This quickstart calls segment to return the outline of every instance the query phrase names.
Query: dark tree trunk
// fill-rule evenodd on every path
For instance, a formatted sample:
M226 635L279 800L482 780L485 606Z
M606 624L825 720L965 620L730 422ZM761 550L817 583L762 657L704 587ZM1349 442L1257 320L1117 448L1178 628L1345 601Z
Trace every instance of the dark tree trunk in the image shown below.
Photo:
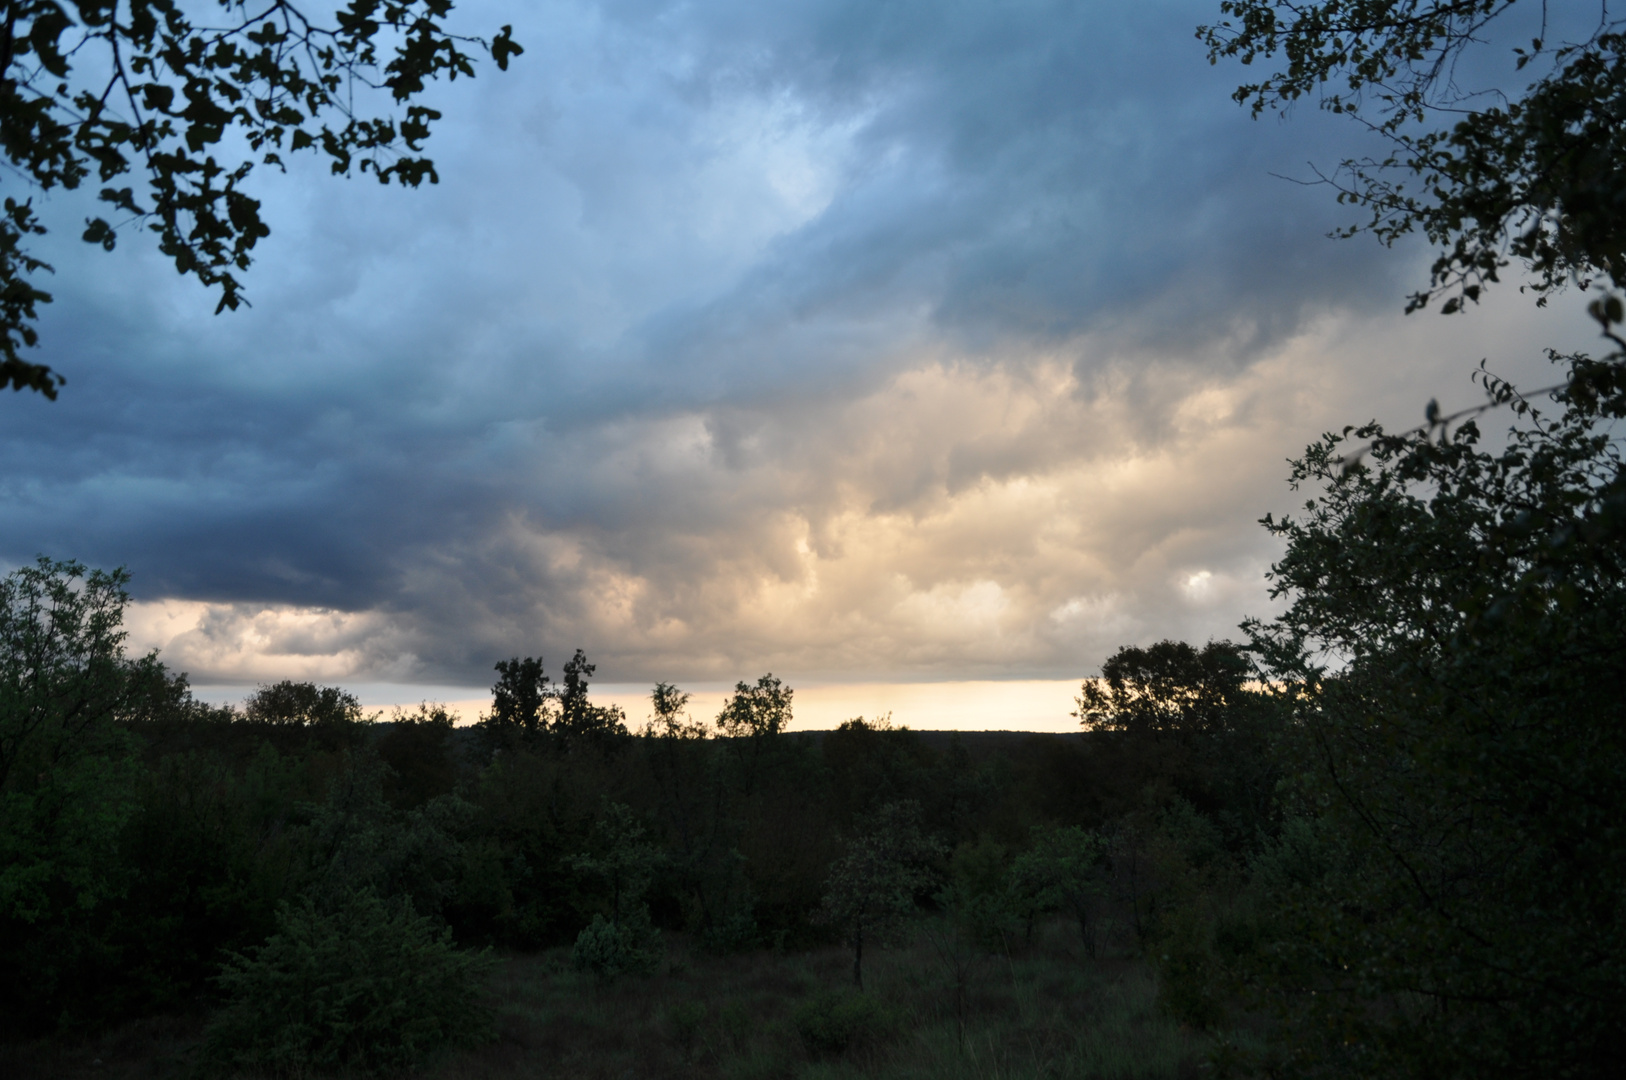
M861 992L863 988L861 964L863 949L863 926L860 922L856 927L853 940L855 952L854 956L853 975L856 988Z

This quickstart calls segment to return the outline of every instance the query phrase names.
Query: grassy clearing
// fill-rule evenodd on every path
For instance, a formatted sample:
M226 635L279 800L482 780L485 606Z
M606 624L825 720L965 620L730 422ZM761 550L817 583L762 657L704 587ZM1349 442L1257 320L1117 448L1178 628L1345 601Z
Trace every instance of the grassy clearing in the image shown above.
M499 1036L484 1046L442 1058L424 1074L434 1080L502 1080L509 1077L630 1078L674 1077L731 1080L885 1078L948 1080L1067 1080L1153 1080L1193 1076L1207 1046L1204 1039L1180 1028L1156 1009L1156 983L1145 962L1125 956L1085 959L1068 924L1060 923L1040 929L1032 945L974 959L964 993L957 994L948 968L923 934L903 947L873 950L866 958L866 995L855 1003L851 995L851 954L841 948L717 957L695 953L679 935L667 937L667 959L658 974L604 982L570 969L568 948L506 958L490 978ZM0 1074L20 1080L84 1077L153 1080L186 1077L204 1018L148 1019L79 1043L48 1042L0 1047ZM840 1001L833 1015L852 1037L843 1048L807 1037L821 1004Z
M445 1060L428 1075L443 1080L551 1075L588 1078L715 1077L733 1080L785 1077L831 1080L850 1077L947 1078L1174 1078L1194 1073L1206 1044L1157 1012L1155 981L1142 961L1120 958L1085 960L1069 940L1065 924L1046 928L1033 946L977 959L965 995L958 995L939 955L924 941L874 953L866 965L866 994L859 1006L871 1019L845 1049L811 1046L804 1032L810 1007L850 986L850 953L837 948L785 955L763 952L732 958L690 954L682 942L670 942L666 967L657 976L604 983L570 970L565 950L511 959L494 978L500 1033L494 1044Z
M207 1019L199 1015L183 1017L156 1017L130 1022L85 1040L44 1040L0 1045L0 1075L16 1080L180 1080L189 1077L193 1049L200 1039Z

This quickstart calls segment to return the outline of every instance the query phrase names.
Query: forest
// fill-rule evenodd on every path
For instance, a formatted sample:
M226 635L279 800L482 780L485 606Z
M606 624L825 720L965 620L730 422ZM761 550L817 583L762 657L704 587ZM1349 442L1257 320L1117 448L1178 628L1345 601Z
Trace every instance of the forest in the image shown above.
M829 732L791 732L794 691L770 675L739 685L715 720L690 716L682 690L659 683L640 729L588 697L593 667L578 650L555 685L538 657L500 661L489 713L464 727L435 705L371 717L342 689L290 682L264 686L238 708L204 705L153 656L124 656L118 624L126 576L43 560L6 578L7 685L3 1013L13 1047L59 1045L158 1015L189 1016L186 1067L225 1074L390 1070L443 1060L448 1049L502 1038L487 987L495 969L551 954L596 992L651 980L691 962L723 965L815 954L844 957L807 1001L798 1041L811 1062L902 1036L907 1018L891 1015L872 991L919 931L935 932L965 997L991 957L1046 953L1053 938L1086 966L1166 940L1182 898L1275 830L1271 794L1278 777L1264 750L1274 712L1231 643L1123 650L1081 700L1091 731L1080 736L920 732L858 717ZM970 1003L946 1006L963 1027ZM705 1071L692 1049L677 1059Z
M156 655L127 656L121 624L128 574L42 558L0 582L0 989L10 1075L109 1074L101 1056L137 1046L138 1075L378 1075L425 1068L443 1075L568 1075L1607 1076L1626 1051L1626 900L1619 832L1626 817L1622 539L1626 484L1611 426L1626 410L1619 300L1593 305L1615 353L1554 358L1568 374L1547 412L1487 374L1487 404L1515 417L1502 442L1483 445L1474 417L1392 436L1373 425L1327 436L1294 464L1293 483L1313 489L1299 516L1263 521L1286 545L1272 575L1282 614L1241 626L1245 640L1124 646L1080 687L1076 736L941 735L857 717L826 733L792 731L794 690L770 674L739 684L715 719L691 716L683 690L657 683L642 725L590 698L591 662L578 650L554 683L537 657L498 661L490 711L462 728L440 707L369 717L343 689L290 682L263 686L237 709L201 704Z

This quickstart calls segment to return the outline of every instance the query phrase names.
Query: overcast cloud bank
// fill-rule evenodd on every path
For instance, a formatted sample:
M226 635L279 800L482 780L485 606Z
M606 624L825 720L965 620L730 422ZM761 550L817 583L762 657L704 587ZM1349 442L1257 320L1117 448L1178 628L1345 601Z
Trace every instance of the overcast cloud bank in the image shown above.
M1586 336L1576 297L1539 316L1511 293L1465 319L1399 315L1422 254L1323 238L1342 218L1328 191L1271 177L1350 154L1352 132L1313 114L1254 123L1227 98L1239 71L1208 67L1190 29L1215 14L1210 3L886 5L799 3L469 5L468 26L512 22L527 51L510 71L445 88L437 189L404 193L301 171L261 178L273 231L247 281L254 309L225 316L130 235L112 257L65 240L47 254L59 270L41 358L71 378L58 404L10 399L0 435L0 557L14 564L41 552L134 572L133 639L206 684L294 678L483 686L497 657L586 649L610 682L729 680L763 673L832 681L1079 677L1122 643L1231 634L1243 614L1268 612L1264 575L1275 552L1255 520L1298 501L1282 484L1286 459L1323 430L1374 417L1409 424L1429 397L1468 400L1467 372L1481 355L1514 377L1536 372L1538 346ZM47 203L64 237L84 208L60 196Z

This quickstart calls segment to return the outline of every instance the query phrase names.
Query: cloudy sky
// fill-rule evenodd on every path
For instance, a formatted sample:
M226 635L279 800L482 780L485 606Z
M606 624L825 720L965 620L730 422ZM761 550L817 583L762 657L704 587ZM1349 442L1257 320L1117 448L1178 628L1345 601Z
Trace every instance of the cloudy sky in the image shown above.
M609 684L718 687L771 670L798 687L870 687L829 707L869 712L910 693L948 710L955 687L1068 685L1122 644L1233 635L1240 617L1271 611L1264 575L1277 550L1255 521L1295 505L1284 462L1321 431L1372 418L1409 426L1429 397L1467 404L1473 364L1539 379L1538 346L1588 338L1576 295L1539 314L1511 288L1468 317L1402 316L1404 296L1426 278L1427 251L1324 238L1348 218L1326 188L1292 182L1364 149L1352 128L1310 111L1255 122L1228 98L1243 69L1208 65L1192 30L1216 12L1215 1L961 3L840 0L549 3L463 3L455 20L473 33L512 23L525 56L433 93L446 118L430 145L442 182L419 192L328 178L318 162L254 179L273 230L246 279L252 309L215 317L212 297L131 234L111 256L74 239L89 206L71 196L37 200L58 231L43 253L58 267L39 356L70 378L58 403L13 394L0 401L0 563L64 556L133 572L132 640L209 687L297 677L366 688L375 701L477 695L498 657L544 654L551 672L579 645Z

